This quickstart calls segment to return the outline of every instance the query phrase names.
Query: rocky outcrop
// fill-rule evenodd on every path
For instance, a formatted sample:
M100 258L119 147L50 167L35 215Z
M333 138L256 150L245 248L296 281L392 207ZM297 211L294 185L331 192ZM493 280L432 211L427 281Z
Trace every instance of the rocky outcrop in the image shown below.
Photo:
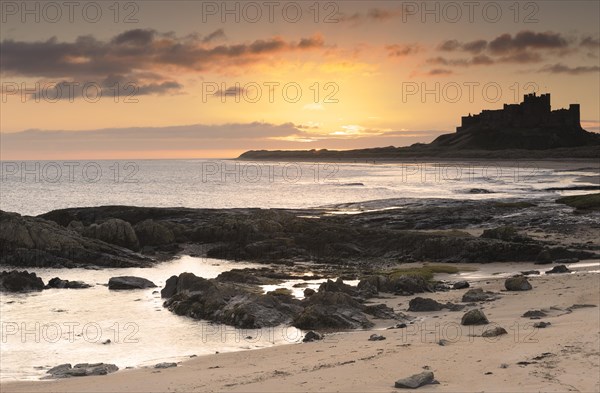
M141 246L154 246L174 243L176 239L172 230L158 222L151 219L147 219L135 225L134 229Z
M461 301L467 303L476 302L491 301L497 299L497 294L490 291L485 291L481 288L474 288L467 291L462 297Z
M127 222L120 219L112 218L98 224L94 223L83 229L83 235L87 237L98 239L108 243L127 248L135 251L138 250L140 245L136 233L131 225Z
M569 273L573 272L564 265L558 265L556 266L555 266L550 270L545 273L547 274L558 274Z
M428 298L417 297L409 301L409 306L408 311L417 312L424 312L439 311L445 309L452 311L458 311L464 308L464 305L459 305L448 302L444 304Z
M112 364L98 363L91 364L87 363L81 363L72 367L71 364L64 364L54 367L47 371L49 378L65 378L76 377L91 376L106 375L118 371L119 369L116 365Z
M41 278L37 277L36 273L30 273L26 271L2 271L0 274L0 292L23 292L40 291L44 289L44 284Z
M44 219L0 211L0 248L2 252L0 256L0 264L23 267L68 267L91 266L116 267L131 267L148 266L152 264L152 260L135 253L130 250L95 239L85 237L77 232Z
M364 306L347 294L343 292L320 291L303 301L304 308L294 319L292 324L296 327L305 330L311 329L324 330L334 330L364 328L369 328L374 325L363 311Z
M151 281L144 278L131 276L120 276L118 277L113 277L109 279L108 286L109 290L127 290L140 289L153 288L157 286Z

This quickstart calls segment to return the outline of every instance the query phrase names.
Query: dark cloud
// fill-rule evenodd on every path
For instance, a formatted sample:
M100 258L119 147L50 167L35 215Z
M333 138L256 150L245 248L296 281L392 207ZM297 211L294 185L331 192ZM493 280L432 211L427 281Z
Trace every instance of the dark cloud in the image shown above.
M569 41L559 33L547 32L538 33L530 31L521 31L514 36L514 37L509 34L504 34L496 38L489 43L489 47L492 53L497 54L505 54L513 52L520 51L527 49L566 49L569 45Z
M415 54L419 52L422 48L417 44L392 44L385 47L390 57L403 57L411 54Z
M578 75L593 73L600 73L600 66L582 66L572 67L558 63L552 65L548 65L544 67L539 70L541 72L545 72L555 74L565 74L577 76Z
M487 46L487 40L479 40L473 41L466 43L462 43L457 40L446 40L438 46L438 50L450 52L455 51L462 51L469 52L475 54L481 53Z
M214 96L221 97L234 97L243 95L246 91L241 87L236 86L232 86L224 90L220 89L216 92L215 91Z
M388 9L372 8L365 12L357 12L353 14L348 15L343 13L338 14L337 19L341 22L347 22L357 24L364 22L379 22L388 20L396 18L402 15L401 9Z
M437 68L429 71L428 71L427 75L432 76L439 76L450 75L454 73L453 71L448 69Z
M225 33L223 29L218 29L208 35L202 39L202 42L207 43L208 43L222 39L225 39L226 37Z
M98 40L92 36L80 36L73 42L60 42L55 38L40 42L31 42L4 40L0 43L0 68L4 74L31 77L54 78L80 78L104 76L112 74L130 75L138 71L154 72L166 66L193 71L202 71L211 70L224 72L232 67L265 61L284 52L318 49L324 46L324 39L318 35L302 39L298 42L288 42L279 36L247 43L214 46L209 43L224 33L218 30L204 38L194 35L181 38L175 37L173 33L159 33L153 30L134 29L121 33L107 42Z

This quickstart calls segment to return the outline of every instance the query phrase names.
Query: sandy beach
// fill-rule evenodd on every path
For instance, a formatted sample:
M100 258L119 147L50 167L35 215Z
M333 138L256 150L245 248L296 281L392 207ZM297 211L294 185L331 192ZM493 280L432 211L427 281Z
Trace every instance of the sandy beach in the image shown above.
M409 312L418 318L406 328L387 330L392 321L378 321L374 330L346 332L327 335L324 340L310 343L293 344L257 350L201 356L181 363L177 367L161 370L146 368L120 371L106 376L77 378L50 381L2 383L1 392L279 392L283 390L293 392L384 392L399 391L393 387L396 380L426 370L432 370L439 384L421 387L419 391L446 392L475 392L486 391L509 392L562 392L567 391L596 392L600 390L600 275L581 270L572 274L529 276L533 290L521 292L504 291L504 277L471 282L471 287L500 293L497 300L469 306L465 310L480 307L491 322L486 326L460 326L460 320L465 311ZM411 297L383 295L373 302L384 302L398 311L406 312ZM459 302L466 289L421 295L443 302ZM540 320L552 323L545 329L534 329L532 325L537 321L522 317L526 311L544 309L548 315ZM491 338L480 337L483 330L498 325L505 328L509 334ZM385 341L367 341L373 331L386 337ZM495 265L479 265L484 270L494 270ZM576 304L596 305L577 309Z

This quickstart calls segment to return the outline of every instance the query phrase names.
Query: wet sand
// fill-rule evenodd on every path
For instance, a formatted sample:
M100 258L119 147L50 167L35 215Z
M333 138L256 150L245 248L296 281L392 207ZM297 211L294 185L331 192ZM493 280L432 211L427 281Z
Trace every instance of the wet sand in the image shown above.
M509 334L494 338L479 337L486 327L468 327L459 325L464 311L410 312L419 318L405 329L386 330L392 321L377 321L376 331L386 337L385 341L367 341L373 331L360 331L330 334L323 341L288 345L257 350L204 356L185 361L176 368L161 370L147 368L121 371L107 376L49 381L1 383L1 392L204 392L221 391L244 392L393 392L395 380L430 369L440 384L421 387L418 391L445 392L473 392L486 391L509 392L527 392L600 391L600 274L586 272L585 267L572 274L529 276L534 290L523 292L503 292L504 278L499 276L474 278L471 286L500 293L500 299L476 305L483 310L493 326L501 325ZM545 329L533 329L532 323L537 321L522 317L523 312L535 309L546 309L549 315L541 319L552 324ZM406 312L410 298L388 295L372 301L376 303L384 302L398 311ZM443 302L459 302L466 289L422 295ZM501 264L480 265L482 273L495 272ZM594 308L568 309L575 304L592 304ZM441 338L448 341L444 346L437 344ZM596 264L587 270L598 269ZM519 264L525 270L531 267Z

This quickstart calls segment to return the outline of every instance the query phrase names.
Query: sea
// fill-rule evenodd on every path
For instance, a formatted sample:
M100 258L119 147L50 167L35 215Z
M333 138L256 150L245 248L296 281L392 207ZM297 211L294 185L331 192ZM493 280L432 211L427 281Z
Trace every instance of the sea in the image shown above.
M598 187L598 166L571 164L568 169L552 169L552 164L521 161L517 163L482 161L445 162L289 163L224 160L149 160L107 161L2 161L0 176L0 209L27 215L37 215L60 208L109 205L205 208L278 208L301 209L319 208L338 214L355 214L363 211L394 208L407 201L444 199L461 200L497 199L550 201L560 196L590 192L585 187ZM209 279L234 268L254 267L253 263L210 259L184 255L149 268L105 269L30 269L46 282L54 277L91 283L93 288L79 290L53 289L27 294L0 294L0 380L35 380L43 378L48 368L64 363L114 363L120 368L151 366L159 362L184 360L195 356L292 344L302 341L303 331L287 326L256 330L244 330L174 315L163 307L159 291L169 276L190 272ZM152 280L159 288L131 291L108 291L108 278L119 275L139 276ZM292 288L296 297L302 298L304 288L295 288L293 280L277 286L264 286L265 292L280 287ZM316 289L323 280L311 280L307 286Z

